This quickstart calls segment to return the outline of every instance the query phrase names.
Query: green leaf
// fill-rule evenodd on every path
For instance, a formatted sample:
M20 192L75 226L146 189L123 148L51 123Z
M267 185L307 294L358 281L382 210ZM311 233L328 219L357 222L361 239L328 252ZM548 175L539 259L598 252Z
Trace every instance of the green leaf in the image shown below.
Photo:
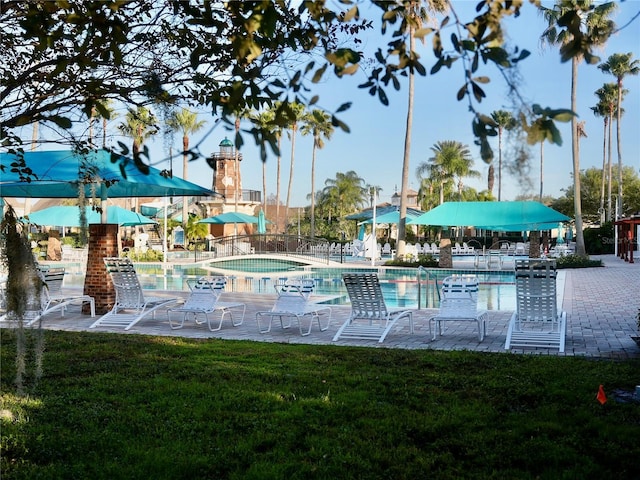
M474 82L470 82L472 87L473 94L476 101L481 102L482 98L486 97L486 95L479 85Z
M61 128L66 129L70 129L72 125L72 123L70 119L69 118L56 115L52 116L48 119L57 125Z
M325 64L315 72L312 78L312 83L318 83L322 78L329 64Z
M490 78L486 76L481 76L473 78L474 81L479 83L486 84L490 82Z
M461 87L457 93L456 97L458 101L462 100L466 94L467 92L467 84L466 84Z
M340 112L348 110L352 106L352 102L347 102L340 105L340 106L336 111L336 113L340 113Z
M348 22L355 18L359 17L359 12L358 7L359 6L355 5L345 14L342 20L345 22Z
M423 40L425 36L426 36L433 32L435 30L432 28L419 28L421 29L417 29L414 33L414 36L416 39Z
M565 122L571 121L573 117L575 117L578 115L570 109L554 109L552 110L547 110L546 114L550 118L556 121Z
M380 100L383 105L388 106L389 104L388 98L387 98L386 94L383 89L379 87L378 90L378 95Z

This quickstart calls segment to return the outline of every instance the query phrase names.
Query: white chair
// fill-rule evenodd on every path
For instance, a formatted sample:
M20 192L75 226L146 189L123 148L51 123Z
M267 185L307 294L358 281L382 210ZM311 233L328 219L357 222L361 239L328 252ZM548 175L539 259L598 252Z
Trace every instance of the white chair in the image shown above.
M89 302L90 306L91 317L95 317L95 302L94 298L88 295L80 294L62 293L62 288L65 272L65 268L54 268L38 269L38 275L42 283L42 288L40 292L40 309L32 310L27 317L25 325L29 326L40 320L42 316L59 310L62 317L69 306L75 304L81 305Z
M439 254L440 252L438 245L434 242L432 243L431 244L431 249L433 254Z
M277 295L276 301L270 311L256 312L256 319L260 333L264 334L270 332L274 318L278 318L283 329L290 328L293 317L297 320L300 333L304 337L311 333L314 321L317 321L320 331L327 331L331 320L331 308L327 305L318 304L311 300L315 285L313 279L298 279L296 280L289 280L274 285ZM304 329L302 320L306 316L310 317L309 329ZM328 313L326 325L322 325L320 314ZM269 317L268 326L264 328L261 322L262 317Z
M221 302L219 300L226 284L226 277L202 277L195 281L186 281L190 289L190 294L184 304L166 310L169 318L170 327L173 329L183 328L185 320L189 317L193 319L196 324L200 324L206 322L210 331L218 331L222 328L223 320L228 314L234 327L242 325L246 309L246 305L242 303ZM233 318L233 309L241 310L241 316L239 322L235 322ZM216 326L212 324L213 316L216 311L220 311L220 317ZM180 320L174 324L173 318L175 313L179 314ZM200 320L203 315L204 319Z
M425 242L422 249L423 254L433 254L433 251L430 244L426 242Z
M442 294L439 312L435 315L429 318L429 327L431 331L431 323L435 323L433 333L432 339L436 340L438 334L443 335L443 322L450 321L473 321L477 323L478 329L478 338L481 343L486 335L486 327L487 311L478 311L477 307L478 281L476 277L463 275L464 276L451 276L444 279L442 287Z
M471 255L475 254L475 247L469 245L465 242L464 241L462 247L464 255L465 254Z
M414 334L414 329L412 311L405 309L388 309L385 303L377 274L373 273L343 273L342 277L351 303L351 313L348 319L339 329L333 338L333 342L342 339L353 339L376 340L381 344L399 319L405 318L409 319L410 333Z
M382 250L382 255L385 255L390 256L392 251L391 246L389 242L387 242L383 245Z
M178 302L178 298L159 297L155 296L146 297L140 284L133 264L129 258L108 257L103 259L115 289L116 298L112 309L92 324L89 328L104 327L123 327L127 331L143 318L151 313L154 318L157 310Z
M565 349L566 323L566 312L559 311L557 303L555 261L551 260L517 260L515 276L516 288L516 311L512 316L509 324L505 346L506 351L516 347L541 348L556 348L563 353Z

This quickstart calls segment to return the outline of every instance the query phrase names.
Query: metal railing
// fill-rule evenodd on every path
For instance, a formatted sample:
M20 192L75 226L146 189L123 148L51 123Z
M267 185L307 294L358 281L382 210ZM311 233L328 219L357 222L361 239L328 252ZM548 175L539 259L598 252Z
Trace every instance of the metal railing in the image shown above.
M290 257L294 257L313 260L328 264L331 252L329 243L326 239L305 237L295 235L273 234L254 234L252 235L237 235L216 238L198 246L195 250L194 255L203 259L212 258L235 257L256 254L275 254Z

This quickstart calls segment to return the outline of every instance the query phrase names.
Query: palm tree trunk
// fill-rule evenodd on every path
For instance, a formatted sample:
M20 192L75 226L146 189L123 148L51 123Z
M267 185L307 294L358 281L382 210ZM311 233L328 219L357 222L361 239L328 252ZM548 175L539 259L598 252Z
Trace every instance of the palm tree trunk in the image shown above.
M316 158L317 142L315 138L314 139L312 155L311 176L311 198L310 221L310 235L313 239L315 236L315 174L315 164Z
M623 216L623 196L622 173L622 163L621 140L621 131L620 127L621 119L621 114L622 90L623 86L621 77L618 80L617 118L616 133L618 164L618 204L617 215Z
M266 161L262 161L262 172L263 194L263 211L266 218L267 212L267 190L266 169Z
M607 155L608 159L608 165L607 167L608 171L607 178L608 183L607 216L607 221L611 222L612 218L612 131L613 117L612 112L609 117L608 140L608 151Z
M293 124L291 128L292 132L291 155L290 168L288 185L287 196L286 204L285 217L287 217L289 211L291 194L294 172L295 147L296 134L297 130L297 125Z
M279 224L280 206L281 184L281 154L280 156L281 148L281 139L282 135L278 133L278 146L277 169L277 177L276 184L277 182L276 191L276 234L279 230L280 222Z
M540 183L539 198L539 202L542 202L543 196L544 174L544 141L540 141Z
M601 186L600 209L599 207L600 219L601 223L604 216L605 187L606 181L606 159L607 131L608 119L605 115L604 119L603 136L603 160L602 167Z
M501 125L498 129L499 151L498 176L498 201L501 201L502 179L502 132L503 130Z
M571 121L572 135L572 149L573 165L574 187L574 204L576 232L576 254L580 256L586 256L583 231L582 211L581 206L580 173L579 145L578 126L577 118L573 116ZM574 56L572 60L571 105L572 111L577 111L577 85L578 57Z
M396 247L396 255L400 258L405 254L406 246L406 226L407 200L409 184L410 151L411 143L411 137L413 117L414 91L414 73L409 69L408 102L405 135L402 176L401 187L400 216L398 224L398 241ZM410 28L409 34L410 42L410 52L415 51L415 46L414 29Z
M183 167L182 178L187 181L188 169L188 158L187 153L189 146L189 138L187 135L183 135ZM188 216L188 197L184 196L182 200L183 200L182 211L182 226L186 231Z

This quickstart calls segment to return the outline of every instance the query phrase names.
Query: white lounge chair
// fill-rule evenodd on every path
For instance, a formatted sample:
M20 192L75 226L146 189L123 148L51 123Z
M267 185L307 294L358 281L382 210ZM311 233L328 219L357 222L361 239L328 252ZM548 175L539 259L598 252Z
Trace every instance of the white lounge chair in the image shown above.
M464 255L465 254L468 254L473 255L475 252L475 247L469 245L465 242L464 241L462 247Z
M270 332L274 318L278 318L283 329L290 328L293 317L297 320L301 336L308 336L311 332L314 321L317 321L320 331L327 331L331 320L331 308L327 305L323 305L312 301L312 296L315 286L313 279L300 279L296 280L289 280L274 285L277 295L276 301L270 311L256 312L256 319L260 333L264 334ZM308 329L303 329L302 319L307 316L311 317ZM320 317L324 313L328 314L327 323L323 325ZM263 327L261 321L264 317L268 317L268 327Z
M543 260L517 260L515 273L517 309L512 316L509 324L505 346L507 350L517 347L542 348L558 348L559 352L564 352L565 348L566 324L566 312L559 311L557 304L555 261Z
M167 309L167 314L169 318L170 328L175 329L183 328L186 318L192 318L197 325L206 322L210 331L218 331L222 328L223 320L228 314L234 327L242 325L247 306L243 303L220 302L219 300L226 284L226 278L221 276L219 277L202 277L197 280L186 281L190 289L190 294L184 304ZM234 309L242 313L239 322L234 322L233 313ZM220 317L216 326L212 324L213 316L216 311L220 312ZM178 313L180 320L174 323L174 314Z
M439 312L435 315L429 318L429 327L431 331L431 323L435 323L433 331L432 339L436 340L438 334L443 335L443 322L450 321L473 321L477 323L478 329L478 338L481 343L486 335L486 327L487 311L477 311L478 279L474 276L451 276L444 279L442 287L442 294Z
M412 311L405 309L388 309L385 303L377 274L373 273L346 273L342 275L351 303L351 313L348 319L340 328L334 336L333 341L344 339L353 339L376 340L381 344L397 321L402 318L408 318L410 326L410 332L414 334L414 329Z
M95 318L95 303L94 298L88 295L62 292L62 288L65 271L63 267L50 268L48 267L39 267L37 274L42 286L40 293L40 304L35 306L35 298L28 306L24 316L25 326L30 326L40 320L43 316L56 311L60 311L63 317L66 309L71 305L89 303L90 307L91 316ZM12 318L12 313L8 312L4 318Z
M116 296L113 308L90 326L90 328L103 327L123 327L127 331L143 318L151 313L154 318L156 310L167 307L172 304L178 302L179 298L173 298L152 296L146 297L137 277L133 263L127 258L108 257L103 259L115 289Z

